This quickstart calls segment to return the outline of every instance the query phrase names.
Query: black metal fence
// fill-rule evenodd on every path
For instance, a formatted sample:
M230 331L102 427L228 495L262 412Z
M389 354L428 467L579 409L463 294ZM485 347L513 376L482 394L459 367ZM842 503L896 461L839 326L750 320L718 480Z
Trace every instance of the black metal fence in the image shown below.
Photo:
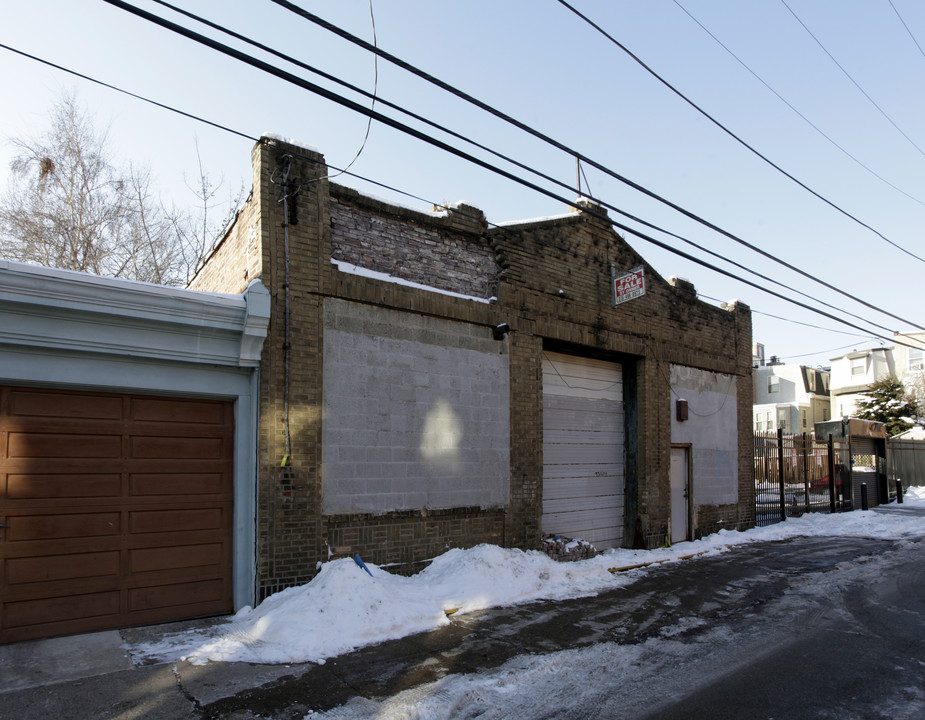
M850 475L846 469L851 467L848 444L829 440L818 441L808 434L788 435L778 432L754 432L755 453L756 526L766 526L808 512L832 512L850 506Z

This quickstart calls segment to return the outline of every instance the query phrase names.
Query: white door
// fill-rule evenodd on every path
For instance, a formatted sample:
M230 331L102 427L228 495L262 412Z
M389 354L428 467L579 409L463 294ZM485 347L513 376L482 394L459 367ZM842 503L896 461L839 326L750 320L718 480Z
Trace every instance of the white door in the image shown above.
M671 526L670 539L672 543L685 541L689 539L689 519L690 515L689 488L689 468L688 464L689 452L687 447L672 447L670 461L671 513Z
M544 385L543 429L544 433L544 479L542 529L544 533L586 540L600 550L620 546L622 542L624 505L624 417L621 366L617 363L546 352L543 359Z

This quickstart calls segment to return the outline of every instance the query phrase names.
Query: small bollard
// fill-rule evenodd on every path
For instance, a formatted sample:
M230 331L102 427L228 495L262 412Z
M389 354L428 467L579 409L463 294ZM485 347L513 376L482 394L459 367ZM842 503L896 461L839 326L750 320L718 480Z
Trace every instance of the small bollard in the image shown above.
M902 483L901 479L897 478L896 480L897 500L898 505L903 503L903 490Z
M865 511L869 509L868 501L867 484L862 482L860 486L861 496L861 509Z

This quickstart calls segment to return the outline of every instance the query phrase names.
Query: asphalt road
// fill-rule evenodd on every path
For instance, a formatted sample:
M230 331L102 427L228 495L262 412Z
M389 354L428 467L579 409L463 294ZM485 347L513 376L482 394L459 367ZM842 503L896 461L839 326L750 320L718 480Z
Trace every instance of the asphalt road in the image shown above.
M183 663L128 667L103 663L76 679L53 678L4 692L0 677L0 718L44 717L197 720L205 718L300 720L304 718L505 718L718 718L889 718L893 720L925 718L925 541L889 541L858 538L797 538L785 541L740 546L724 554L650 568L629 585L591 598L501 608L456 618L449 627L368 648L317 665L269 666L213 663L200 668ZM42 663L23 643L15 649L19 666ZM158 629L125 631L122 638L130 642ZM76 638L73 661L92 645ZM67 668L67 655L57 658Z

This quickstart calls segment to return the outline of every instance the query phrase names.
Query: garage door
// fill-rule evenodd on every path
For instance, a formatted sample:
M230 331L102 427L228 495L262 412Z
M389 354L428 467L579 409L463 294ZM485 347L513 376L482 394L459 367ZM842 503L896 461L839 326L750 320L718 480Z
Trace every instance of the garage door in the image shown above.
M0 387L0 546L0 643L231 612L232 608L231 566L233 491L232 463L233 419L231 402Z
M543 430L544 476L542 532L587 540L600 550L620 546L622 542L624 507L624 415L621 365L615 363L546 352L543 360L544 382Z

